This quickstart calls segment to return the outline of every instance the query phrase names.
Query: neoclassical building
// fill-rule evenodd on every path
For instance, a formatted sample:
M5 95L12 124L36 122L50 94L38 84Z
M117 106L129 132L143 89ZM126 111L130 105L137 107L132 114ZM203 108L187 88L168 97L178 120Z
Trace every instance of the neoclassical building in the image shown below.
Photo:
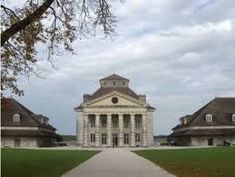
M86 93L83 98L83 103L79 106L75 108L77 125L77 143L82 146L87 147L122 147L151 146L153 143L153 113L155 109L146 102L146 95L138 95L129 88L129 80L118 75L113 74L100 80L100 88L90 95Z

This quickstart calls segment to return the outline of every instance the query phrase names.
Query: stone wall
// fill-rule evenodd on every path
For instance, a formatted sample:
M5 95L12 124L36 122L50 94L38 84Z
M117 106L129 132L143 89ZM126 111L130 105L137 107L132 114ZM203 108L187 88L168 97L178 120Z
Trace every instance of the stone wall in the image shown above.
M198 136L196 137L176 137L173 139L176 144L176 145L183 146L208 146L208 139L213 139L213 144L211 145L215 146L224 145L224 141L228 141L232 143L233 144L235 144L235 136Z
M1 147L46 147L53 146L55 142L56 141L52 138L48 137L39 137L41 138L33 137L2 137L1 140Z
M35 138L18 137L17 137L2 137L1 140L1 147L38 147L37 139Z

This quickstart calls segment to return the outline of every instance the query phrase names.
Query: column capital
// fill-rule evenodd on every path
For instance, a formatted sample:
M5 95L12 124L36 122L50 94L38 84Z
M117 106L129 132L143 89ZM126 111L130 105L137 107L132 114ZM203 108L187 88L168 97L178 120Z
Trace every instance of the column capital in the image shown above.
M111 118L113 116L111 115L113 114L109 113L105 115L107 115L107 118Z
M134 112L133 114L132 112L130 115L131 118L134 118L135 116Z

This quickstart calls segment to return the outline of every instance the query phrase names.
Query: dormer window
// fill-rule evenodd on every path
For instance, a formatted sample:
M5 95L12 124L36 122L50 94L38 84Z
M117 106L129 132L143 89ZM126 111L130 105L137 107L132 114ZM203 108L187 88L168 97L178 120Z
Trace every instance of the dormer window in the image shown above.
M234 122L235 124L235 112L232 116L232 122Z
M211 114L207 114L206 117L206 122L212 122L213 121L212 117L213 118Z
M20 115L16 113L16 114L13 115L13 122L20 122Z
M46 126L47 125L49 125L49 120L47 118L45 121Z
M186 126L187 122L187 118L184 118L184 123Z

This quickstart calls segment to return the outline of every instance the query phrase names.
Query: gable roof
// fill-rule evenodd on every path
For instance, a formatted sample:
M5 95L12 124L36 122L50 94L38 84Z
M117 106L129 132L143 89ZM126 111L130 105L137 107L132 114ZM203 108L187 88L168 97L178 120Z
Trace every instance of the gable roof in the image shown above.
M40 115L35 114L24 106L12 98L2 98L1 101L1 126L18 127L37 127L41 128L55 131L56 130L54 127L49 124L41 123L40 120ZM16 114L16 113L20 115L20 122L13 122L13 115Z
M213 126L230 125L234 125L234 123L232 121L232 116L235 112L235 97L218 97L220 98L215 98L207 104L201 108L193 114L187 118L190 118L188 119L188 123L185 125L178 125L172 129L175 130L181 128L183 128L193 126ZM213 121L211 122L206 122L205 119L206 114L211 114L213 117Z
M103 80L125 80L129 81L129 79L123 77L114 73L114 74L111 75L107 77L100 79L100 81Z

